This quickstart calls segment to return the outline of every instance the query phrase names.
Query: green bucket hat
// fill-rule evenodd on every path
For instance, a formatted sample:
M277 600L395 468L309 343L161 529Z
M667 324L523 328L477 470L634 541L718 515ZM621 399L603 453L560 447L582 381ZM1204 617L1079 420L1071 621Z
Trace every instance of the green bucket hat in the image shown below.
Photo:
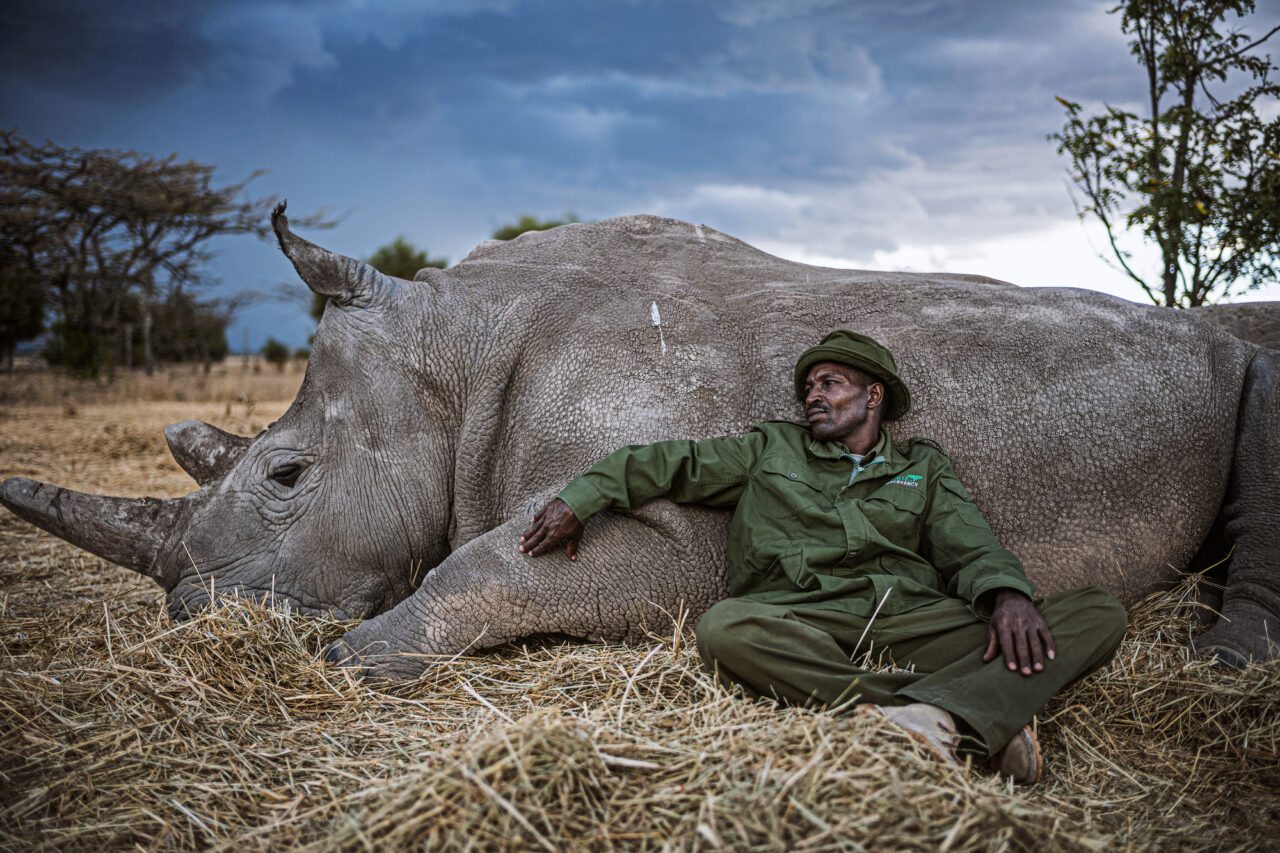
M884 415L885 420L897 419L910 410L910 394L906 386L897 374L895 361L890 351L869 336L842 329L832 332L822 339L821 343L805 351L798 360L795 371L795 389L797 398L803 402L805 394L804 387L809 371L814 364L825 361L835 362L856 368L872 376L884 384L888 393L888 398Z

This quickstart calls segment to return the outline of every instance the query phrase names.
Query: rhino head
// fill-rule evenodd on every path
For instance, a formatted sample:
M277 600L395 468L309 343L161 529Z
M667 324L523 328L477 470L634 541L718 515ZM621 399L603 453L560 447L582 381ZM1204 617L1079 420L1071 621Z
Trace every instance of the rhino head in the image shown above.
M319 248L291 233L281 204L272 219L280 245L308 286L329 298L298 397L281 419L255 438L235 436L196 421L169 426L165 435L176 460L199 483L199 491L177 499L131 499L84 494L18 477L0 483L0 502L24 519L103 558L153 578L167 591L169 614L179 620L226 596L242 596L307 612L330 612L342 618L368 617L387 609L411 593L413 571L436 565L448 552L452 421L456 416L448 394L423 374L423 292L431 282L408 282L384 276L366 265Z

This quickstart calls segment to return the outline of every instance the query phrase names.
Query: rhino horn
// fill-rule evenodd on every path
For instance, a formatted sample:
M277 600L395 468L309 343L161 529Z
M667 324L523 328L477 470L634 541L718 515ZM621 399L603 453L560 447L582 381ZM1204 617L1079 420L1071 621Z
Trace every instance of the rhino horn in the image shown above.
M254 439L231 434L201 421L185 421L165 427L164 434L175 461L202 486L221 479L239 461Z
M289 229L285 211L287 202L282 201L273 210L272 223L280 248L290 260L299 275L312 291L327 296L343 305L364 301L375 294L380 287L388 286L393 280L366 264L354 259L329 251L293 234Z
M23 478L10 478L0 484L0 502L23 519L102 558L152 578L167 588L172 586L166 572L157 567L157 558L163 546L192 510L191 497L169 500L151 498L129 499L85 494Z

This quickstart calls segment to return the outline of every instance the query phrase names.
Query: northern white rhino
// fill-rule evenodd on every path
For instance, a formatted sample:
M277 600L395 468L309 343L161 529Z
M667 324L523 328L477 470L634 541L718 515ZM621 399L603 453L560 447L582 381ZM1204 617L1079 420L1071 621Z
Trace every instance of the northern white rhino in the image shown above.
M281 420L252 440L189 421L165 431L175 457L200 483L199 492L174 500L104 498L16 478L0 484L0 500L20 516L100 556L151 576L167 591L169 612L179 620L216 596L249 596L307 611L367 618L329 652L333 660L362 652L365 672L401 678L422 672L432 655L479 649L542 633L617 640L664 626L682 605L694 618L726 593L723 559L727 513L655 502L631 516L598 516L575 563L561 555L531 561L516 550L532 511L590 464L621 444L741 432L762 419L800 418L790 379L796 355L835 327L866 332L891 348L915 401L909 416L889 425L896 438L925 434L943 445L1003 544L1019 555L1042 593L1097 582L1128 603L1166 584L1191 561L1216 525L1234 547L1220 621L1195 642L1232 663L1274 658L1280 600L1280 354L1241 340L1193 316L1075 289L1021 289L979 277L837 270L783 261L706 227L649 216L623 217L483 244L450 270L424 269L413 283L392 278L292 235L281 207L272 218L282 248L312 290L330 296L298 397Z

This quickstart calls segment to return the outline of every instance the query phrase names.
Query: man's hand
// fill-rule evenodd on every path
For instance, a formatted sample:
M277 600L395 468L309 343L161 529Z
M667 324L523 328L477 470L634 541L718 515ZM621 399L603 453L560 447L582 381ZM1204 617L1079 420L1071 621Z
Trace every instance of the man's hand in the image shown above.
M566 552L571 560L576 560L577 546L584 532L584 526L565 502L556 497L533 517L531 527L522 535L519 550L536 558L553 549L563 542L566 547Z
M1027 675L1044 670L1044 656L1052 660L1056 653L1053 637L1044 617L1025 594L1017 590L1005 589L997 592L988 632L988 644L983 657L984 663L993 660L998 653L1002 654L1009 669Z

